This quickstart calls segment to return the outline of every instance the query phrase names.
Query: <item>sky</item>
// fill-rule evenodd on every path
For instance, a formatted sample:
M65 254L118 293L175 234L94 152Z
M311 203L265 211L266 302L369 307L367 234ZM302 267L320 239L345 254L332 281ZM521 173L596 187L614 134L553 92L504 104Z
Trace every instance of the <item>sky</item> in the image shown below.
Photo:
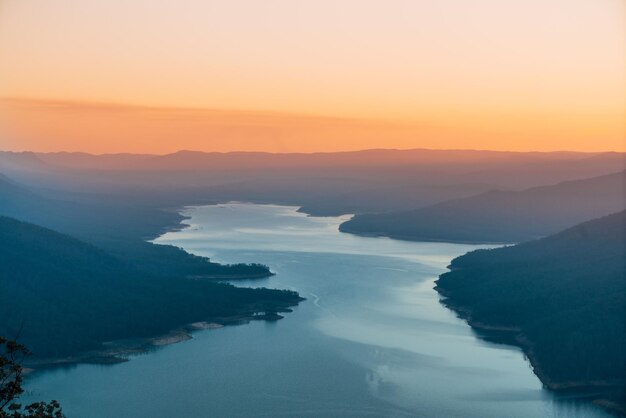
M625 126L625 1L621 0L85 0L0 0L0 149L11 150L168 153L176 150L301 152L336 151L371 148L410 148L527 150L626 151Z

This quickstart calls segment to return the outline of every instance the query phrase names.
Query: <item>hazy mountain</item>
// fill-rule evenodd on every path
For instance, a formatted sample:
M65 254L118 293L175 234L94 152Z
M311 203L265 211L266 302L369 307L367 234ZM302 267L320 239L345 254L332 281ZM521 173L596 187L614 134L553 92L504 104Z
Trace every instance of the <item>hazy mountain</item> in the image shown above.
M157 236L167 228L178 227L183 217L175 211L155 207L149 202L140 202L130 199L95 199L67 200L54 199L41 196L3 176L0 176L0 214L45 227L67 234L100 247L141 271L156 275L195 276L199 275L212 276L222 275L234 278L268 276L270 271L264 266L239 266L227 267L211 262L204 258L191 255L181 249L172 246L152 244L144 240Z
M615 152L607 152L595 154L574 154L567 158L558 160L554 159L535 160L527 163L517 164L513 161L503 167L496 167L492 169L488 167L475 166L472 170L465 173L464 178L466 182L479 181L491 183L503 188L516 189L522 189L534 186L547 185L565 181L592 177L621 171L626 169L626 154Z
M118 235L129 236L151 236L150 231L154 234L152 227L167 220L176 222L176 214L166 213L156 209L150 209L122 201L108 201L104 199L98 202L94 202L60 199L42 196L31 189L4 176L0 176L0 214L41 225L89 240L97 241ZM143 222L134 222L142 216L146 216Z
M26 202L32 201L35 197L34 195L4 175L0 174L0 205L4 206L8 206L10 204L14 205L21 201Z
M0 151L0 167L3 172L14 171L42 171L50 168L40 159L38 154L34 152L18 152Z
M128 154L110 154L94 155L83 153L36 153L37 157L42 161L57 166L71 168L101 169L156 170L203 170L273 168L295 168L304 169L312 167L373 167L377 166L402 165L477 164L489 161L498 161L510 163L523 164L545 161L573 160L591 157L599 153L554 152L550 153L485 151L477 150L442 150L420 149L399 150L389 149L373 149L368 150L342 152L294 153L242 152L205 152L185 150L164 155Z
M607 392L600 396L621 404L622 411L626 413L626 333L623 325L626 314L626 210L618 213L581 224L554 235L542 239L508 247L471 252L452 261L450 272L443 274L437 282L437 289L446 296L444 303L456 310L487 337L515 337L513 341L523 347L537 374L552 389L583 388Z
M81 152L56 152L52 153L36 153L39 160L50 166L59 167L69 169L89 169L94 170L117 169L131 169L136 168L143 162L155 158L155 155L145 154L132 154L128 153L108 154L95 155Z
M116 339L154 336L191 322L267 310L276 311L297 303L299 299L295 292L263 289L238 288L208 281L149 275L93 246L52 230L0 216L0 334L14 338L27 345L39 356L63 356L100 348L101 343Z
M468 198L452 200L417 210L376 214L358 215L341 225L340 231L363 234L382 235L411 240L469 242L517 242L536 238L547 235L585 220L615 212L626 208L626 170L618 173L588 179L565 182L550 186L537 187L521 191L492 191Z
M161 156L124 154L91 155L82 153L35 153L37 170L7 171L11 176L51 198L71 195L77 198L120 200L156 206L172 206L230 200L283 203L302 206L307 213L326 215L404 210L426 206L452 199L466 197L496 188L514 190L611 173L625 168L625 156L620 153L578 153L566 152L544 153L524 153L464 150L371 150L339 153L279 154L249 152L209 153L186 151ZM0 154L0 173L6 158L15 159L19 154Z

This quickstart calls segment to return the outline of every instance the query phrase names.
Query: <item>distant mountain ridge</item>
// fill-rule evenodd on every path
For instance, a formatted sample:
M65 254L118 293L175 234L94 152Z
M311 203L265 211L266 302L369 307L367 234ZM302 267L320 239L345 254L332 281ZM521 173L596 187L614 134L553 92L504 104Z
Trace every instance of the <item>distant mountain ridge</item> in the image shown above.
M516 152L417 149L409 150L374 149L348 152L303 154L291 153L280 154L249 152L215 153L184 151L165 155L127 154L92 155L83 153L0 153L0 172L53 198L66 194L91 196L100 199L136 201L140 204L150 199L151 205L174 206L233 200L243 200L261 203L271 202L302 206L304 212L314 215L356 214L416 209L452 199L462 198L495 189L513 190L608 174L626 168L626 153Z
M452 200L416 210L381 214L358 215L340 226L340 230L344 232L374 235L382 235L409 240L497 243L518 242L541 237L586 220L618 211L626 208L626 171L582 180L569 181L549 186L542 186L520 191L493 191L462 199Z
M387 149L370 149L356 151L299 153L239 152L207 152L183 150L165 155L137 154L108 154L94 155L86 153L70 153L66 152L50 153L34 153L41 161L63 167L78 168L121 168L137 170L144 169L163 169L167 170L231 168L236 164L238 168L272 167L276 168L280 166L290 167L344 165L349 166L363 166L396 164L412 164L473 163L495 159L523 162L580 159L599 155L603 153L550 152L541 153L470 150L409 149L405 150Z

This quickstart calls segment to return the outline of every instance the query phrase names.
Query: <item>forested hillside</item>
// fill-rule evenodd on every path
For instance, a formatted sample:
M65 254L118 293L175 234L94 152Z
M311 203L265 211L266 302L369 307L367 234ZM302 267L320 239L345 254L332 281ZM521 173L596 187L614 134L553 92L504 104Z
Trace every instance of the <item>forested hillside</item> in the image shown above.
M73 355L86 350L98 349L103 342L119 339L148 337L158 335L191 322L258 312L279 311L300 301L296 292L264 289L238 288L230 285L178 277L149 275L91 245L44 228L0 216L0 335L17 338L39 357L53 357Z
M454 259L450 267L451 271L442 275L437 282L437 289L445 296L444 303L457 311L477 328L491 328L512 329L517 342L523 347L541 380L553 389L576 388L592 388L605 391L605 397L626 407L624 395L626 388L626 240L626 210L622 212L584 223L547 238L502 248L475 251Z
M175 211L127 200L112 201L105 199L98 201L75 201L47 198L39 195L5 177L0 175L0 214L52 229L72 236L97 246L123 260L134 268L155 275L200 276L231 277L235 278L248 277L266 277L272 274L265 266L255 265L234 265L226 266L211 262L207 259L189 254L181 249L170 246L152 244L145 240L159 235L165 228L179 225L182 217Z

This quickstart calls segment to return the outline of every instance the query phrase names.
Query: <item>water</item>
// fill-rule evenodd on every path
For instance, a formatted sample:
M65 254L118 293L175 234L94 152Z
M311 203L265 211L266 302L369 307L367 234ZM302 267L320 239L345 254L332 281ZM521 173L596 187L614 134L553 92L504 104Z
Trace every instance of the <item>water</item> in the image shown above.
M176 417L477 417L608 417L601 409L575 401L558 399L543 389L518 348L488 343L476 337L467 324L441 305L432 284L452 258L478 247L443 243L411 243L382 238L368 238L339 233L337 227L346 217L314 218L296 212L297 208L273 205L231 204L186 209L191 228L163 235L157 242L177 245L220 262L259 262L269 265L277 275L267 279L236 283L242 286L287 288L299 291L307 300L277 323L258 322L195 333L192 340L170 346L114 366L85 365L42 372L28 380L29 399L59 399L69 417L167 418Z

